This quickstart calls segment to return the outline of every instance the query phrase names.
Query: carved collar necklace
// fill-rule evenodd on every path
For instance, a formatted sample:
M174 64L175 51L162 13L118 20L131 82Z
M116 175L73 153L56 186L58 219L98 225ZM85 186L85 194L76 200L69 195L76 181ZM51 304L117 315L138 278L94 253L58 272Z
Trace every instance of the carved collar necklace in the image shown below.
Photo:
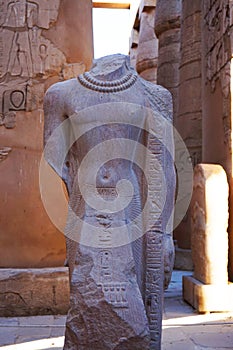
M123 77L122 78L110 81L104 81L96 79L90 72L85 72L85 73L78 76L78 79L81 84L87 88L95 91L102 92L116 92L125 90L132 86L136 81L137 79L137 74L135 71L131 71L128 73Z

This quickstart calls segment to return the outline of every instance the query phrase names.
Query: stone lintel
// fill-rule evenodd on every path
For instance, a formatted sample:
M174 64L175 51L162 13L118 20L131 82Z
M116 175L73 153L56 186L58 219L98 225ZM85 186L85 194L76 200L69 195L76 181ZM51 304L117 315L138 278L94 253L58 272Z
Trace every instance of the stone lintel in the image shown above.
M130 2L115 2L99 1L93 1L93 8L101 8L118 9L130 9Z
M221 284L205 284L199 281L191 276L183 276L183 299L187 302L193 307L200 313L215 312L224 312L233 311L233 297L232 299L233 291L233 283Z
M32 316L35 315L62 314L66 314L69 306L69 281L68 268L64 267L56 267L54 268L16 269L11 268L0 270L0 317Z

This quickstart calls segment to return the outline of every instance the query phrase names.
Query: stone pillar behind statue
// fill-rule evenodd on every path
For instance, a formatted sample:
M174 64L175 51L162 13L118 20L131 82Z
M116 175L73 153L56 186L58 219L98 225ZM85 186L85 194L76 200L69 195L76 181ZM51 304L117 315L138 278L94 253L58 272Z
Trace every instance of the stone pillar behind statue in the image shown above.
M228 262L228 236L227 232L228 222L228 187L227 178L224 170L220 165L208 164L200 164L195 167L194 174L194 184L193 195L191 205L192 250L194 267L194 272L193 277L183 276L183 293L184 299L200 312L225 311L233 310L232 294L233 290L233 284L228 284L228 274L227 270Z

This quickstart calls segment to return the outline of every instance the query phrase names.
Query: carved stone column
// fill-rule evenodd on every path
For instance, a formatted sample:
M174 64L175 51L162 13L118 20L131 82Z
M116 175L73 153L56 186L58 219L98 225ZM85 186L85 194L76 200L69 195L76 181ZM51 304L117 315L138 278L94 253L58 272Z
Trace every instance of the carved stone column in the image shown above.
M182 96L179 99L180 76L181 44L181 24L182 0L158 0L156 5L155 24L155 32L159 40L158 72L157 73L157 83L167 88L171 93L173 97L174 125L178 132L186 131L189 133L189 137L191 137L192 132L191 128L187 130L180 122L179 113L179 103ZM182 221L178 227L174 230L174 237L177 244L176 249L175 268L184 269L192 269L190 245L190 215L187 215ZM185 42L183 44L183 57L188 49ZM185 80L183 67L181 74L183 81ZM186 237L188 231L187 227L189 227L188 240Z
M158 40L155 35L154 30L154 21L156 4L156 0L143 0L139 8L140 29L139 34L137 53L136 60L136 69L139 74L145 79L150 81L156 83L157 79L157 71L158 49Z
M181 33L181 47L180 68L179 73L180 77L179 94L179 100L177 124L177 128L183 139L189 151L194 165L201 162L202 144L202 121L201 114L202 110L201 91L201 0L194 1L184 0L182 2Z
M178 113L175 126L183 139L189 151L192 161L193 166L201 162L202 148L202 126L201 73L201 0L194 1L184 0L182 2L181 29L181 37L179 79ZM176 258L177 268L187 268L192 269L191 255L187 249L190 249L190 238L191 226L190 208L185 217L181 223L177 228L174 235L178 244ZM186 256L185 267L181 263L183 259L178 259L181 254ZM187 258L189 254L189 263ZM180 248L185 250L181 251Z
M91 0L52 0L48 1L42 0L0 0L0 131L1 145L9 147L12 151L1 165L0 192L0 229L1 233L0 250L0 267L32 267L55 266L64 265L65 247L63 235L59 234L49 219L44 209L40 198L39 181L39 167L41 155L43 148L43 101L44 93L51 84L77 75L90 66L93 54L92 41L92 21L91 14L92 4ZM0 159L6 156L7 150L2 149Z
M177 114L178 106L178 97L179 75L180 49L180 24L181 4L181 0L158 0L156 5L155 24L155 31L156 35L159 40L159 53L158 60L157 79L157 83L167 88L172 94L173 98L174 120L174 124L176 125Z

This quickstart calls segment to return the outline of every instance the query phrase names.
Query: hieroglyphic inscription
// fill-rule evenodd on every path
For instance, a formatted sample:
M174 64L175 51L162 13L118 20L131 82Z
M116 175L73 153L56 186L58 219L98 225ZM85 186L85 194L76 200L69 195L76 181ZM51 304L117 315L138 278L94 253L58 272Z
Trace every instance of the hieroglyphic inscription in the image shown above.
M162 319L162 308L163 284L164 274L163 251L163 224L161 219L163 202L162 198L164 190L162 184L164 152L164 147L161 142L163 138L163 125L157 125L156 138L151 135L149 137L149 149L151 153L148 166L148 177L149 181L148 186L148 194L151 199L152 206L148 217L151 229L146 234L146 283L145 302L151 336L151 348L160 350Z
M113 282L111 283L105 283L102 285L102 289L104 293L106 300L110 303L115 307L119 308L123 308L128 307L128 304L126 296L126 291L127 285L126 283L118 282Z
M98 278L99 282L98 285L102 290L104 294L106 301L110 303L117 308L128 307L128 304L126 296L127 283L113 280L113 259L112 252L108 249L109 250L104 250L99 253L98 266L99 264L99 274Z
M112 252L111 254L110 250L105 250L100 252L99 257L100 274L99 278L100 282L104 283L105 282L111 282L112 280L112 267L113 269L112 262Z
M27 88L25 85L22 89L22 87L16 90L17 89L10 90L6 90L3 92L1 109L2 111L0 119L0 125L4 125L7 129L13 128L15 127L16 119L16 111L21 111L26 109L26 92Z
M149 326L151 334L151 338L153 346L157 349L159 349L160 339L161 333L162 311L163 280L163 262L162 258L163 244L163 234L154 232L147 232L147 260L146 283L146 305L149 322Z
M108 247L112 245L112 237L111 226L113 219L111 214L99 214L101 215L96 215L96 219L101 228L100 233L99 233L97 246L100 248ZM117 197L117 193L116 188L106 187L98 187L97 190L98 194L106 200L113 199Z
M5 113L8 111L14 111L21 110L25 110L26 106L26 86L24 90L20 89L14 90L5 90L3 96L3 112Z
M6 159L8 155L11 151L12 149L9 147L0 147L0 162Z
M207 78L211 83L212 89L215 90L215 82L219 77L221 82L223 92L226 97L229 93L230 75L228 78L228 69L227 65L231 58L231 49L229 32L230 26L230 15L229 0L219 0L214 2L211 1L203 2L203 10L205 29L205 47Z

